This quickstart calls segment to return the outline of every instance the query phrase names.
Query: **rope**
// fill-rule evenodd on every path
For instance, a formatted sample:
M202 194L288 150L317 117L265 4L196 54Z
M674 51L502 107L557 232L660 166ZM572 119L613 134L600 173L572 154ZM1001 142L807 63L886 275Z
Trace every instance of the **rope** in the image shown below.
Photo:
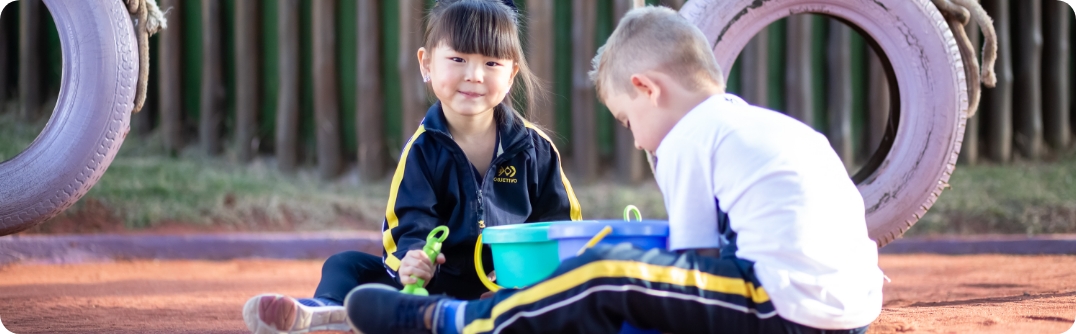
M136 89L136 94L132 113L138 113L142 108L145 101L149 75L149 37L161 30L167 28L167 22L162 13L155 0L125 0L134 24L139 54L139 74Z
M980 81L986 87L991 88L996 85L996 76L994 70L994 66L997 56L997 39L992 20L977 0L932 0L949 24L957 43L964 65L968 90L968 118L973 117L977 111L981 93ZM983 33L984 43L982 51L983 64L980 68L973 46L963 27L973 18Z

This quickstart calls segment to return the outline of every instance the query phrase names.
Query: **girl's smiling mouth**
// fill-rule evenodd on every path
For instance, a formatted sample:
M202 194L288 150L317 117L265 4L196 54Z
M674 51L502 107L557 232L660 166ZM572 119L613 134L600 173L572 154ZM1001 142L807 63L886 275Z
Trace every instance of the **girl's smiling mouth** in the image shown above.
M476 98L484 96L486 94L481 94L473 92L463 91L457 91L461 94L469 98Z

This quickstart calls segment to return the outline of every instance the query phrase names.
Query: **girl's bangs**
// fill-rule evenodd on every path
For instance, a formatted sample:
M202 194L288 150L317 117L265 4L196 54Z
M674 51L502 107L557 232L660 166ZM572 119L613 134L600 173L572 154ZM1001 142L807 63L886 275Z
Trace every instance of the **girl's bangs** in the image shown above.
M517 53L519 49L515 18L511 9L501 4L482 1L460 1L450 5L432 21L427 40L432 47L444 43L458 52L469 54L480 54L487 57L502 59L519 59Z

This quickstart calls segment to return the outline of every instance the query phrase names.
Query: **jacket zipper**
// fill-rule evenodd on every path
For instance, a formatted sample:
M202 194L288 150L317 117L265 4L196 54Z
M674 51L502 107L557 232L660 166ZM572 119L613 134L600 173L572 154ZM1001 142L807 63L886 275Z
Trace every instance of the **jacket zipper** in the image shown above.
M514 149L513 152L504 152L499 156L495 157L487 169L487 171L483 177L483 181L480 186L475 178L475 184L477 189L478 203L478 224L480 232L486 228L486 224L484 222L484 202L482 189L490 179L487 176L494 172L494 170L498 164L502 163L504 159L500 158L509 154L515 154Z
M480 232L486 228L484 221L484 202L482 188L485 184L485 176L483 176L483 181L480 185L476 176L473 176L475 185L477 190L478 206L478 225ZM488 175L494 168L494 167L499 161L498 157L493 160L487 170L486 175ZM470 164L468 161L468 165Z
M478 225L480 232L486 228L484 221L484 201L482 191L482 186L486 183L484 182L480 186L477 179L471 172L473 183L477 189L478 205ZM502 157L514 154L519 150L517 149L512 149L514 150L502 152L502 154L494 158L487 170L486 176L487 175L494 170L495 166L504 160ZM464 161L467 161L467 165L470 166L470 162L466 158L466 156L458 145L451 137L446 135L449 139L448 141L455 145L456 150L463 156Z
M486 226L484 223L484 205L482 195L482 190L480 187L478 190L478 225L481 232ZM477 180L476 183L477 186Z

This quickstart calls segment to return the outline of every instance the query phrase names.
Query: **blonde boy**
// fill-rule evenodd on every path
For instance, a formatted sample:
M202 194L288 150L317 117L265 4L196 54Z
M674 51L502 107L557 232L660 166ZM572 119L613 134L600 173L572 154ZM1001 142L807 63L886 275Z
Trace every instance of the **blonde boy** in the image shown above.
M378 286L360 286L349 297L384 308L416 313L417 324L381 323L387 327L366 327L380 331L459 333L514 332L615 333L625 321L636 327L654 329L666 333L863 333L880 312L882 275L878 267L876 246L867 236L862 198L824 136L780 113L748 105L738 97L724 93L723 76L704 37L699 30L668 8L650 7L629 11L595 59L592 77L602 100L621 124L632 131L637 147L656 154L655 176L665 200L670 222L669 249L644 251L627 244L596 248L563 263L551 277L527 289L502 291L488 299L464 302L434 297L405 296ZM377 310L351 310L353 321Z

